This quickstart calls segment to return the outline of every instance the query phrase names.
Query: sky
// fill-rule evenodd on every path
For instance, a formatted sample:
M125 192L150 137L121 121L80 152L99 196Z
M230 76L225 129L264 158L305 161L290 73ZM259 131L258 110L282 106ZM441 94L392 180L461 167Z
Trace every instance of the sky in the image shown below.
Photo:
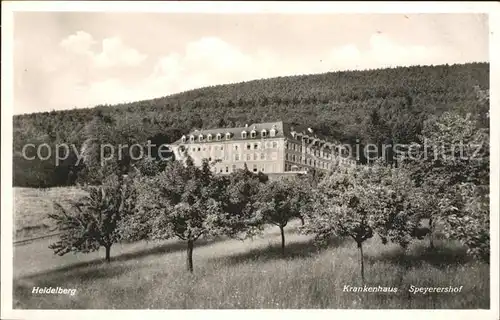
M101 104L113 104L155 98L200 87L280 76L415 65L431 65L489 61L488 50L488 16L481 14L296 14L135 13L90 12L15 12L14 17L14 41L13 45L14 63L14 114L89 107Z

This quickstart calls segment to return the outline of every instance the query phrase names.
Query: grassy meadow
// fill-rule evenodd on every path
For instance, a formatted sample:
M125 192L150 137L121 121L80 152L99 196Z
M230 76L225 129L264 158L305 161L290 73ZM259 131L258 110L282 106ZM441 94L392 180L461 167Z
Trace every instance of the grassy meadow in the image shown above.
M68 205L68 201L78 199L78 197L84 195L84 191L76 187L61 187L40 189L34 188L23 188L15 187L14 189L14 239L19 240L48 234L53 226L47 215L54 212L53 201Z
M363 293L343 292L344 285L361 286L359 254L354 242L349 239L332 241L328 247L320 249L315 246L311 237L298 233L300 222L295 221L286 227L286 256L281 256L279 228L269 227L262 236L243 241L222 238L209 241L199 240L195 243L193 275L185 271L185 244L174 240L155 242L141 242L114 245L111 250L112 261L108 264L103 261L104 251L82 254L55 255L47 247L56 238L37 240L27 244L14 246L13 307L17 309L148 309L253 308L443 308L489 309L489 265L472 260L465 255L465 249L454 241L436 240L437 251L427 251L428 240L416 241L405 254L394 244L384 245L375 237L364 244L366 285L398 287L398 293ZM49 205L54 198L66 201L81 192L73 188L45 190L16 189L16 222L27 226L41 225L43 218L34 214L48 211ZM409 294L409 285L420 286L464 286L461 293L447 293ZM59 287L77 290L75 295L32 294L32 287Z

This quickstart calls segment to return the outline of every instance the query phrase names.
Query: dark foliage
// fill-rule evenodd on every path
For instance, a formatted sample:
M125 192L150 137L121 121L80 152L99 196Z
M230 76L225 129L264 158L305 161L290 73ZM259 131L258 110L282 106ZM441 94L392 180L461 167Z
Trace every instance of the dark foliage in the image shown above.
M149 140L156 144L174 142L182 133L197 128L230 127L253 122L281 120L292 123L308 125L319 134L330 136L344 143L358 144L375 143L409 143L416 140L421 131L423 121L430 115L438 115L446 111L453 111L458 113L485 114L477 111L485 106L477 100L477 88L489 90L489 63L474 63L461 65L422 66L362 71L333 72L324 74L283 77L202 88L151 100L127 103L113 106L101 105L91 109L78 109L14 116L14 186L44 187L70 185L76 182L99 182L103 174L95 171L95 164L83 163L75 165L75 152L71 152L72 158L55 167L53 158L46 161L35 160L31 161L23 160L21 153L23 146L29 143L37 145L47 143L52 146L63 143L74 144L79 149L86 143L145 143ZM123 170L131 170L135 163L126 157L117 166ZM154 156L158 150L152 150Z

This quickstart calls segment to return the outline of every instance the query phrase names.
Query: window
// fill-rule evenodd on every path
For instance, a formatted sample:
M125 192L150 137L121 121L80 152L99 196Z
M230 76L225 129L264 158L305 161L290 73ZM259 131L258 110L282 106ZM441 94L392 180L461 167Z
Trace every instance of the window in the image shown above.
M261 153L261 158L260 156L261 160L265 160L265 154L263 153Z
M235 145L234 148L236 150L238 150L238 145Z
M239 154L235 154L235 161L239 161Z
M285 149L288 149L289 147L289 146L288 142L285 142Z
M193 147L192 150L194 153L196 150L196 148Z
M231 133L227 132L229 133L226 133L226 140L229 140L231 137Z
M198 147L198 151L201 151L201 149L202 148Z
M186 142L186 136L183 135L182 138L182 142Z
M261 131L261 135L262 137L266 137L267 133L267 132L265 129Z
M222 166L219 171L221 174L223 171Z
M254 155L253 159L256 160L258 159L257 153L254 153Z
M247 144L247 150L250 150L251 149L251 145L249 144Z
M264 172L264 166L261 167L261 172Z
M258 145L256 142L254 145L254 149L258 149Z
M204 137L201 133L198 137L199 142L202 142Z
M273 137L276 135L276 128L275 130L274 128L270 130L270 136Z
M228 173L229 172L229 168L227 165L225 168L225 172Z
M212 139L212 134L208 134L207 137L207 141L211 141Z
M256 136L256 132L257 131L253 130L251 132L251 138L255 138Z
M287 161L288 159L288 153L286 153L285 158Z
M241 134L241 135L243 139L247 138L247 132L245 131L244 130Z
M251 155L249 154L247 154L246 157L247 160L251 160Z
M212 159L213 158L209 157L209 161L212 161Z
M232 166L232 172L236 171L236 166L234 163Z
M192 134L190 137L190 142L194 142L194 137Z
M221 139L221 135L219 132L216 136L216 140L219 141Z
M223 150L223 146L220 146L220 150L222 151Z
M272 142L272 148L277 148L277 142L273 141L275 142Z
M257 166L255 163L253 166L253 172L257 172L258 171Z

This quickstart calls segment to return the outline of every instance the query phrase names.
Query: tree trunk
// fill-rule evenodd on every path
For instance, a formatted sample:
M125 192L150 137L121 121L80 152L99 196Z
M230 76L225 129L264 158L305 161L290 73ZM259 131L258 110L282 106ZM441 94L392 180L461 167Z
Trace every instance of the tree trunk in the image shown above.
M301 220L301 225L304 226L305 222L303 217L301 216L299 216L300 222Z
M365 281L364 274L364 260L363 251L362 242L358 242L357 245L359 249L360 254L361 272L362 283L364 286Z
M105 246L106 253L105 254L105 258L107 263L110 263L110 253L111 245L107 245L109 246Z
M285 255L285 240L284 227L282 226L280 226L281 238L281 247L282 255Z
M186 261L187 271L191 272L192 274L193 270L193 245L194 241L192 240L188 240L187 257Z
M429 233L430 249L434 250L435 248L433 238L434 226L434 222L431 216L429 219Z

